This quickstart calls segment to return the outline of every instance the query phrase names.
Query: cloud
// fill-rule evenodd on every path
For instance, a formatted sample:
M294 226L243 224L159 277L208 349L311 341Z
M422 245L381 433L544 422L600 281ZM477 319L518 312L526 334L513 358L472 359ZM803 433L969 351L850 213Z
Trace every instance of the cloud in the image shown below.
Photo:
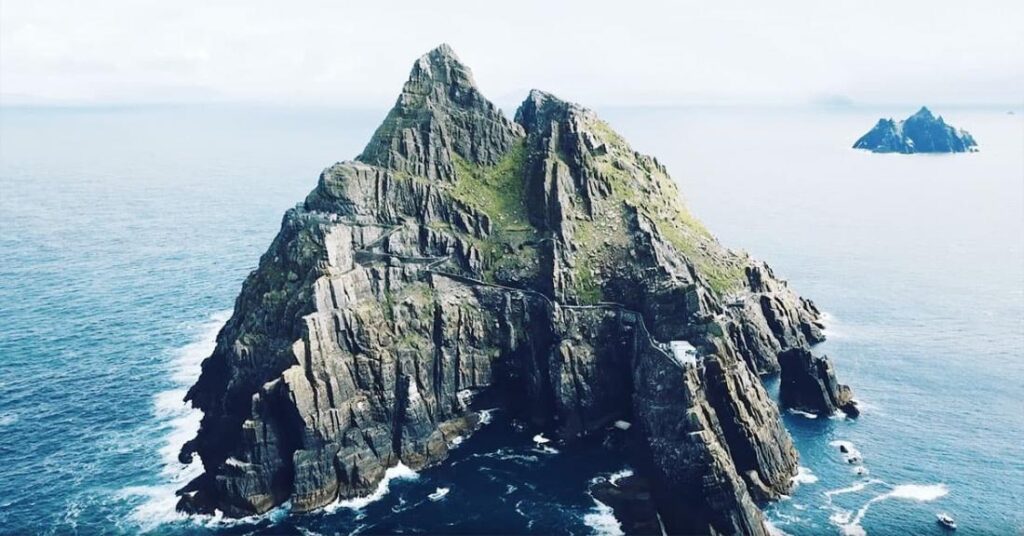
M1024 41L1017 25L1024 17L1024 3L1015 0L966 4L951 1L857 2L802 0L754 4L747 2L540 1L488 2L437 0L430 2L261 1L123 0L60 2L53 0L4 0L0 13L0 93L46 102L125 102L213 100L385 107L391 103L414 58L441 42L450 42L473 69L486 94L510 97L536 86L591 104L653 104L721 101L804 102L835 94L859 102L997 103L1018 102L1024 89Z

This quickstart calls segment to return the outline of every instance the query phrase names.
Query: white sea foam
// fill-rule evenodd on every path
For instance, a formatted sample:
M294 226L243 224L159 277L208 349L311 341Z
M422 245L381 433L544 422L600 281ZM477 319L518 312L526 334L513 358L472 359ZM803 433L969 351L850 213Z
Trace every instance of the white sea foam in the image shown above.
M531 530L535 522L535 521L529 514L527 510L523 508L523 504L527 501L521 500L516 502L514 506L514 510L522 517L527 520L527 529Z
M621 527L621 523L615 518L613 509L609 506L593 498L595 505L590 512L584 515L583 521L585 525L593 529L595 535L604 536L621 536L625 534Z
M929 502L945 496L949 493L948 487L944 484L906 484L896 486L888 496L892 498L905 499L921 502Z
M940 498L948 494L948 487L944 484L904 484L895 486L891 490L870 499L860 508L852 518L845 522L837 523L844 534L851 536L861 536L867 534L860 524L872 504L885 500L892 499L912 500L918 502L929 502Z
M623 478L626 478L634 475L633 469L625 468L609 476L608 481L613 485L618 485L617 482Z
M534 443L539 444L537 445L542 445L550 442L550 439L545 437L542 433L538 433L540 434L536 434L533 438Z
M794 485L794 487L805 484L814 484L820 479L808 468L801 466L798 469L798 473L790 480Z
M834 524L840 526L848 524L853 513L847 510L840 510L830 515L829 520Z
M11 412L6 412L0 415L0 427L3 427L11 425L15 423L19 420L19 415L15 413Z
M820 320L824 326L822 331L827 339L843 339L848 338L847 333L843 330L840 322L833 314L827 311L822 311Z
M324 510L328 512L333 512L340 508L346 508L356 510L360 510L366 506L384 497L389 491L391 482L398 479L407 480L416 480L419 476L417 473L400 462L398 464L387 469L383 478L378 484L376 489L368 495L344 500L339 500L325 507Z
M809 419L817 419L819 415L812 413L792 408L787 411L791 414L802 416Z
M152 486L131 486L123 489L117 494L121 497L140 497L144 500L132 510L128 518L144 532L148 532L165 523L186 519L185 515L176 511L177 497L174 492L202 472L202 464L198 459L187 465L181 464L177 458L179 450L184 443L194 437L198 430L202 414L189 406L183 400L188 387L196 381L201 371L201 362L213 352L217 334L230 315L231 311L223 311L213 315L201 326L192 342L174 351L168 369L175 386L154 396L153 411L159 428L167 431L159 451L162 463L161 476L165 483ZM208 516L195 519L205 523L217 523L219 518Z
M493 409L487 409L479 411L480 424L485 425L491 423L493 419L493 413L497 410Z

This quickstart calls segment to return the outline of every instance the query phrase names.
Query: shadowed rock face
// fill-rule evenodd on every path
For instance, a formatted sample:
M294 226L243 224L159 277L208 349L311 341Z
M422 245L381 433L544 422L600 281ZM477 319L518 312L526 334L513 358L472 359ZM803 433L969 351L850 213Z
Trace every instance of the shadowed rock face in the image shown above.
M882 153L892 152L903 153L943 153L977 151L977 145L972 136L964 130L955 128L945 123L941 116L937 118L926 107L922 107L919 111L905 120L897 122L891 119L880 119L874 128L858 140L852 147Z
M636 152L591 111L534 90L510 122L475 89L470 72L445 45L418 59L396 105L357 160L327 167L307 199L286 213L280 232L244 284L233 311L187 400L204 412L200 432L180 452L184 462L199 454L206 472L180 491L180 510L240 516L263 512L290 499L293 510L306 511L372 491L388 467L401 463L416 469L443 461L454 439L471 435L480 425L479 407L483 400L564 439L603 433L617 420L629 421L633 445L663 522L672 531L765 534L764 520L755 502L785 494L797 467L797 453L758 377L779 370L778 352L807 348L823 339L818 309L795 294L762 263L725 248L688 213L664 167L656 159ZM667 342L686 341L697 350L697 359L679 359Z
M780 401L783 406L820 415L831 415L841 410L851 417L858 417L859 411L850 388L837 382L832 364L827 356L813 356L811 352L801 348L794 348L781 353L778 357L781 368L780 391Z

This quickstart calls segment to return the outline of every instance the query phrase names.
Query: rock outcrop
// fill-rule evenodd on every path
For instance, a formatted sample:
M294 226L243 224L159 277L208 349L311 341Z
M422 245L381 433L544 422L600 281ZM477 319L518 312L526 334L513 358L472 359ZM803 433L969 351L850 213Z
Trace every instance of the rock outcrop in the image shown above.
M827 356L814 356L810 351L800 348L793 348L780 354L778 358L781 366L780 401L783 406L820 415L831 415L841 410L851 417L858 417L859 411L850 388L837 382L832 364Z
M756 502L786 494L797 468L797 452L758 376L779 371L778 353L823 341L818 309L795 294L762 263L725 248L683 207L676 185L658 160L636 152L592 111L533 90L510 122L475 89L470 72L445 45L419 58L393 110L357 160L327 167L307 199L286 213L279 234L244 284L233 311L187 400L204 412L200 432L181 449L182 461L200 456L206 472L180 491L180 510L241 516L263 512L288 500L299 513L371 491L388 468L402 462L415 470L444 460L456 437L468 437L479 425L482 399L564 439L603 433L617 420L628 420L660 513L670 531L765 534L766 526ZM684 340L697 355L677 355L669 343Z
M856 141L852 148L869 150L878 153L939 153L972 152L977 150L977 145L974 139L969 133L946 124L941 116L936 118L926 107L922 107L919 111L906 119L898 122L891 119L882 119L866 134Z
M662 522L653 500L653 495L650 484L644 477L631 474L611 480L602 479L591 484L589 491L594 499L612 508L616 519L620 523L623 533L630 535L647 535L662 534Z

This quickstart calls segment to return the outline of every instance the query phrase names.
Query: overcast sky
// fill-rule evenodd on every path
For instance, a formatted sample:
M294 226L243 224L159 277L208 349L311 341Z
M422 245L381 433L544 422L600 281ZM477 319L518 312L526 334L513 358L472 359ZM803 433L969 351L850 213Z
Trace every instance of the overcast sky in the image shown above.
M391 105L415 58L442 42L449 42L472 69L483 92L501 104L517 101L533 86L594 106L733 102L800 103L847 99L866 104L1020 104L1024 98L1024 1L848 1L814 0L762 2L518 1L300 1L104 0L100 1L0 0L0 92L4 103L119 103L217 101L383 108Z

